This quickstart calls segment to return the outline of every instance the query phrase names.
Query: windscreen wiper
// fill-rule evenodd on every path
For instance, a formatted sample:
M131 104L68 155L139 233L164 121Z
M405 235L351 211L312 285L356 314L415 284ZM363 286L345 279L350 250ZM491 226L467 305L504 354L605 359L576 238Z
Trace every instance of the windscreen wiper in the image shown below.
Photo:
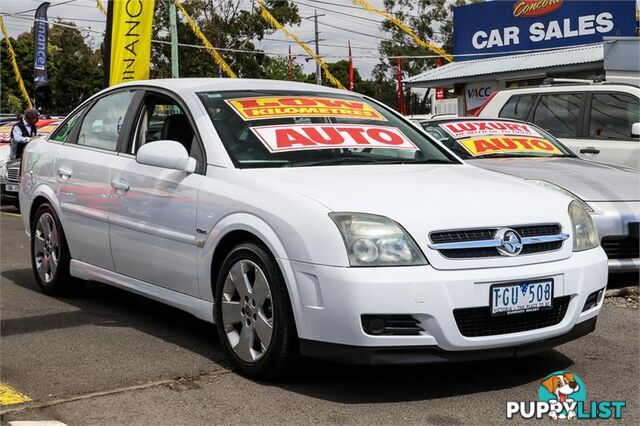
M310 161L290 163L283 166L284 167L322 166L324 165L357 164L363 163L380 164L452 164L453 162L449 160L439 159L409 160L411 159L379 159L367 157L341 157L329 159Z
M285 165L282 167L293 167L316 166L330 165L349 164L370 163L374 163L378 160L372 158L362 157L336 157L338 158L333 158L321 160L306 161L298 162L293 162Z

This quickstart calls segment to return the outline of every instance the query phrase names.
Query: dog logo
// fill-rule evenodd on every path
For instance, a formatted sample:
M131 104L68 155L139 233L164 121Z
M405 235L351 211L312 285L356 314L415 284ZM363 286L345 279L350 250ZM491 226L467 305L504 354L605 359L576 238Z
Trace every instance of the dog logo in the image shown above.
M546 399L549 403L554 404L562 409L554 410L550 411L549 416L555 420L560 419L565 419L570 420L576 417L575 407L576 403L574 396L583 389L577 381L575 374L566 372L556 372L545 378L541 383L541 388L543 388L550 394L554 396L550 399ZM584 401L587 393L583 390L580 401Z
M538 396L541 401L545 401L550 404L549 417L555 420L561 419L572 420L577 416L577 406L587 400L587 391L581 379L576 374L565 371L557 371L545 377L540 384L538 391Z

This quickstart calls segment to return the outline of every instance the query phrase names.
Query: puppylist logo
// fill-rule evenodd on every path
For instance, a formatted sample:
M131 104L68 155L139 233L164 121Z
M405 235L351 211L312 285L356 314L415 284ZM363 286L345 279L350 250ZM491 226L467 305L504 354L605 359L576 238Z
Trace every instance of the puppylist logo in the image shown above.
M587 402L587 392L583 381L576 374L565 371L557 371L547 376L542 380L538 389L538 401L506 401L506 417L511 420L516 414L525 419L540 419L547 417L556 420L591 419L612 419L619 420L622 416L622 410L626 405L626 401L593 401Z

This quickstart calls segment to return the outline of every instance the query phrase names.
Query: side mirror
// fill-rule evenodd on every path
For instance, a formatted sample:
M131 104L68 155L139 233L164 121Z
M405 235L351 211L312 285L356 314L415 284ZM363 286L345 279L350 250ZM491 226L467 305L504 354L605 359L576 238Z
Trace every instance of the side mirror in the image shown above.
M631 136L635 138L640 138L640 122L635 122L637 123L633 123L631 129Z
M193 173L196 168L196 160L190 157L184 146L178 142L169 140L161 140L144 144L138 151L136 157L136 161L141 164L182 171L188 173Z

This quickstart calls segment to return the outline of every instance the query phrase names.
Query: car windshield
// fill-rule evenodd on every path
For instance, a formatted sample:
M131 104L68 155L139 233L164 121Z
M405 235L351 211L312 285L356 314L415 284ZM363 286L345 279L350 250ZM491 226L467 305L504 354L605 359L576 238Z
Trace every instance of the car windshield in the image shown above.
M265 91L248 91L202 92L198 94L214 126L233 162L239 168L291 167L358 164L453 164L459 162L424 134L385 108L371 101L356 96L323 92Z
M487 158L526 157L574 157L576 155L549 133L534 125L518 121L465 119L434 122L421 122L426 131L463 159Z

